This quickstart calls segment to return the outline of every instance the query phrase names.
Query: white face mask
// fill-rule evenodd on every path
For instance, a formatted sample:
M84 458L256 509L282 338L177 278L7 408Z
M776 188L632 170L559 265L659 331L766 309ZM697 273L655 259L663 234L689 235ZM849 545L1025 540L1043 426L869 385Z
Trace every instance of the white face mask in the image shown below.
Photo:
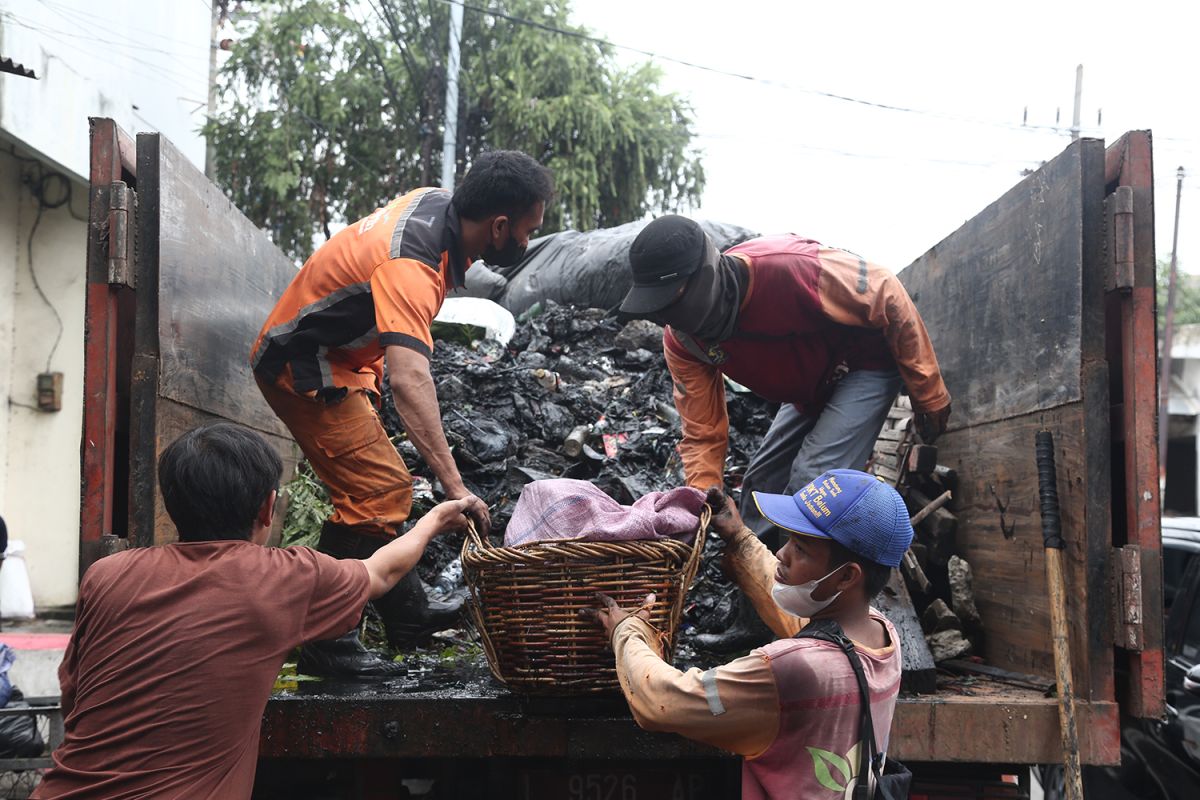
M813 598L812 593L819 584L839 570L844 565L840 565L824 577L797 585L788 585L775 580L772 589L772 597L775 603L783 610L795 616L809 618L823 610L831 604L840 596L841 592L837 592L825 600L817 600Z

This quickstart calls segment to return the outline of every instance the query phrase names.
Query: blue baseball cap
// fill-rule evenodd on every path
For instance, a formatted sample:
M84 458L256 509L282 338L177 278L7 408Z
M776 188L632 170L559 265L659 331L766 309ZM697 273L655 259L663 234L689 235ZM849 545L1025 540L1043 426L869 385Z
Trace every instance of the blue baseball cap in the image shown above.
M897 567L911 544L913 532L905 502L894 489L874 476L857 470L841 469L825 472L793 495L783 495L751 492L761 514L773 524L793 534L833 540L857 555L885 566Z

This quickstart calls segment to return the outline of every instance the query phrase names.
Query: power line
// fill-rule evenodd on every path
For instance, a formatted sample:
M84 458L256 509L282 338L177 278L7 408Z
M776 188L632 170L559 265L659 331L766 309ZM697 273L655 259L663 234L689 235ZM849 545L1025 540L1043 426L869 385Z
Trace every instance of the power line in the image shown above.
M75 33L54 28L31 24L6 11L0 11L0 16L7 17L10 23L49 36L56 34L91 43L102 44L139 52L158 53L178 58L178 53L151 47L129 44L102 38L89 33ZM127 52L120 52L119 55L164 73L168 73L182 80L195 79L195 75L175 70L161 63L155 63L141 59ZM70 47L68 43L59 40L61 44Z
M994 120L984 120L864 99L834 92L793 85L788 83L723 69L674 57L637 47L616 43L606 39L578 31L567 30L537 21L515 16L503 11L483 7L459 0L437 0L442 4L455 5L486 15L559 35L575 38L604 46L636 53L656 60L669 62L693 69L771 87L798 92L877 109L927 116L973 124L1034 132L1068 133L1070 129L1058 126L1006 123Z
M153 38L160 42L173 44L195 50L211 50L211 45L206 46L197 42L184 40L165 36L161 33L130 25L123 25L123 29L119 31L101 23L111 22L111 17L106 17L60 4L51 0L38 0L40 3L70 22L82 21L86 24L101 30L108 34L124 40L139 47L143 45L128 35L125 31L131 32Z

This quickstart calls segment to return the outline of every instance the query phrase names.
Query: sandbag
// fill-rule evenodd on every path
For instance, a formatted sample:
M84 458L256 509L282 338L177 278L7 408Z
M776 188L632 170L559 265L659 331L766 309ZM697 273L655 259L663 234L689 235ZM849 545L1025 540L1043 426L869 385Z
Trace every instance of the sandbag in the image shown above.
M525 258L514 267L485 269L472 276L482 264L478 262L467 271L466 295L494 299L515 315L519 315L537 302L551 300L564 305L609 309L618 305L632 285L627 254L635 238L648 220L585 232L564 231L531 240ZM748 229L718 222L700 221L701 225L720 251L758 235ZM505 279L506 284L500 293L496 294L496 275Z

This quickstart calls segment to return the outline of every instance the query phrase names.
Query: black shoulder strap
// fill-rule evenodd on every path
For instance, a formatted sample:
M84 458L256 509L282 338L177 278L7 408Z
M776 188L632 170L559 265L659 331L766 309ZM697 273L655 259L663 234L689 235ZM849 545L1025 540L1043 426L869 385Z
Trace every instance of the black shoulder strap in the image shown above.
M860 697L860 738L859 771L853 800L867 800L870 796L868 775L874 771L878 782L880 766L871 710L869 689L862 664L853 643L846 635L838 622L831 619L812 619L807 626L796 634L794 638L811 638L830 642L837 645L846 654L857 681Z

